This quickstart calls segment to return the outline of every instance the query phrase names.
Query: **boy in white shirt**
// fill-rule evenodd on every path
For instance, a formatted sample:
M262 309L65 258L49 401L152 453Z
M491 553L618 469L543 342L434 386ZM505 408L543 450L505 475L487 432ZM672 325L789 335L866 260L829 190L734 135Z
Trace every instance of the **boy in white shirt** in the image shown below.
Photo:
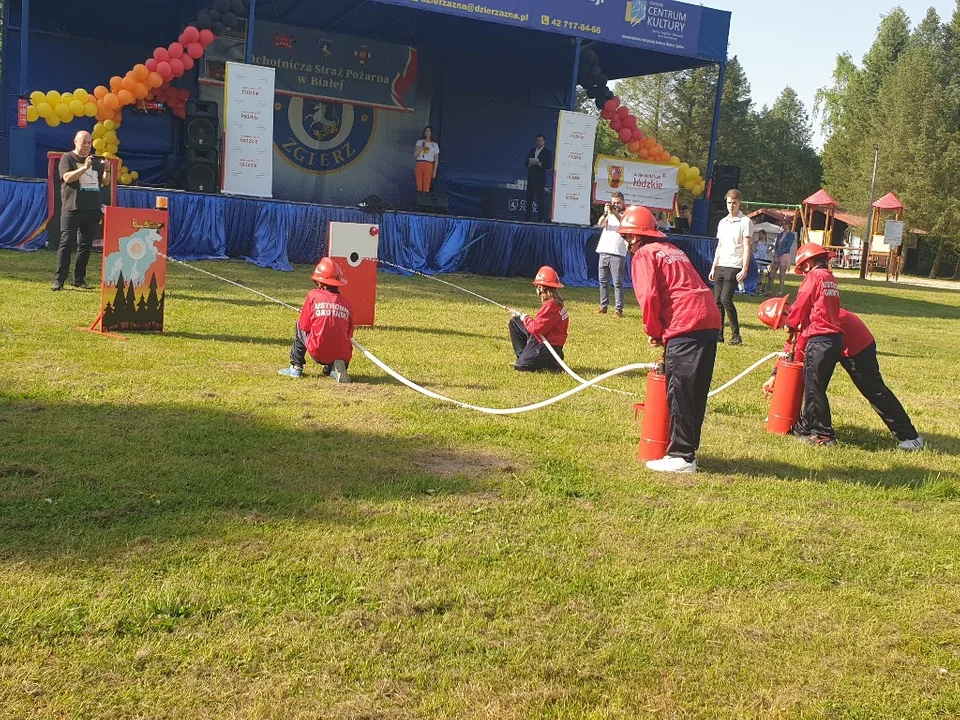
M752 229L750 220L740 212L742 196L739 190L733 189L727 192L726 197L728 215L721 219L717 231L719 241L709 279L714 283L713 294L723 321L725 313L729 318L731 330L730 345L742 345L737 312L733 302L733 295L741 281L746 277L751 255L750 250L750 241ZM724 342L722 324L718 342Z

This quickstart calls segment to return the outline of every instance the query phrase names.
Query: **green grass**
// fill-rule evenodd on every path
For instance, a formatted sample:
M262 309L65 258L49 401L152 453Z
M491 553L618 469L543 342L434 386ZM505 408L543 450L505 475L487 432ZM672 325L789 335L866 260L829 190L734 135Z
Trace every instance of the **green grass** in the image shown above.
M285 364L295 313L180 266L170 266L165 334L134 335L118 341L73 329L94 320L98 293L49 292L53 253L0 253L0 718L943 718L960 716L960 361L960 293L842 279L843 304L862 315L878 337L884 374L931 446L915 456L895 451L892 438L841 370L830 387L839 446L813 449L764 432L763 369L710 402L697 476L653 476L635 460L638 430L629 398L591 390L539 412L510 417L485 416L434 402L405 389L358 355L350 368L355 384L336 385L311 365L300 383L275 374ZM376 328L358 330L358 340L401 373L442 394L480 405L509 407L553 396L573 386L567 376L514 374L504 312L426 279L381 275ZM566 359L585 378L623 364L654 360L632 297L623 320L595 314L596 289L566 290L572 321ZM720 346L715 386L784 341L755 320L756 299L737 299L745 326L743 348ZM309 287L308 267L286 275L235 262L201 265L298 306ZM508 305L533 310L537 301L528 280L459 276L452 280ZM629 374L607 384L643 392L643 377Z

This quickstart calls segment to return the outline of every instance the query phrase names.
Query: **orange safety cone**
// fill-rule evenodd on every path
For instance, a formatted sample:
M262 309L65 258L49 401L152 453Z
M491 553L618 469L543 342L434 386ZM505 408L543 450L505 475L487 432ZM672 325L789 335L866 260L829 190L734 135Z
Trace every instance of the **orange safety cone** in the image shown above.
M783 360L779 363L766 426L767 431L774 434L787 434L799 419L804 386L803 379L803 363L792 361Z
M645 403L634 404L635 420L641 411L644 412L637 455L638 459L645 461L661 459L665 456L669 442L670 422L667 402L666 381L665 375L653 369L647 376Z

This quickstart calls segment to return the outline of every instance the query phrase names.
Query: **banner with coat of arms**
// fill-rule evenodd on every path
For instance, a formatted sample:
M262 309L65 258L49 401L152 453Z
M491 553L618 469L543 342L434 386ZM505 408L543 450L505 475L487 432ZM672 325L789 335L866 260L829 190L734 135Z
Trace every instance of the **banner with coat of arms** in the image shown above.
M672 210L678 188L677 175L678 167L671 165L634 161L627 158L599 155L595 163L594 174L594 202L601 203L608 202L612 194L618 191L623 194L626 205L642 205L653 210Z
M275 83L277 93L407 112L413 112L417 77L417 50L410 46L335 34L319 30L277 24L258 20L255 26L253 64L276 70ZM321 124L330 120L320 113L315 120Z

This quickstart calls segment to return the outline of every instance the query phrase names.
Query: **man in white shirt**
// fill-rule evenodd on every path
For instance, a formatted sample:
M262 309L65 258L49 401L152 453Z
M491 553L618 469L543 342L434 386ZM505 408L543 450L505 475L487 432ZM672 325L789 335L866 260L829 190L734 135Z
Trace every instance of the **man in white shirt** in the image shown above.
M600 306L598 312L602 314L607 313L609 300L609 285L612 278L614 288L616 317L622 317L624 305L623 294L623 277L627 252L626 243L618 231L621 218L625 208L624 197L621 192L614 192L611 197L611 201L605 205L604 211L598 223L602 230L597 249L599 260Z
M750 240L752 233L751 221L740 212L742 197L740 191L733 188L726 193L728 215L720 220L717 232L718 244L709 278L714 284L714 297L720 311L722 323L725 315L729 317L731 332L730 345L742 345L737 312L733 302L733 295L741 281L746 277L750 259ZM724 342L723 329L722 324L718 342Z

